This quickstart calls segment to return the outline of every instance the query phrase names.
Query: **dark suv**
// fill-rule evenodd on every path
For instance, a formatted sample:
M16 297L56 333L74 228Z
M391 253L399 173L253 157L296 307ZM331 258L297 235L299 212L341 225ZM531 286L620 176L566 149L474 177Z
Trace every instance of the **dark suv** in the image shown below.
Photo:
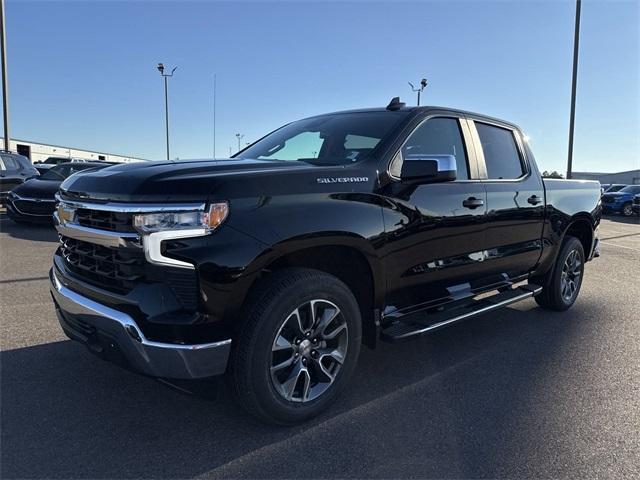
M39 175L38 171L33 166L28 158L23 156L4 151L0 153L0 204L4 204L9 191L29 179Z

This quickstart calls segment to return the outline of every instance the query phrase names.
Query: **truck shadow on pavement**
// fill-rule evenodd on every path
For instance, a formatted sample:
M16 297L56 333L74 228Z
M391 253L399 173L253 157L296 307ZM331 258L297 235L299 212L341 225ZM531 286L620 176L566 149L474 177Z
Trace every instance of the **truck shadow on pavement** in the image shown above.
M185 478L199 475L263 477L430 476L478 477L500 475L505 459L525 465L528 448L541 431L521 419L531 415L531 395L541 381L540 375L553 375L546 363L557 356L579 331L586 328L579 311L597 307L585 300L574 307L572 316L541 311L531 299L516 309L508 309L491 316L457 325L412 342L380 346L375 350L363 349L353 383L335 405L320 418L300 427L278 428L258 424L241 412L224 388L216 401L181 394L154 380L121 370L90 355L82 346L66 341L1 352L2 478L150 478ZM331 449L343 453L323 464ZM260 453L266 450L270 453L266 460Z

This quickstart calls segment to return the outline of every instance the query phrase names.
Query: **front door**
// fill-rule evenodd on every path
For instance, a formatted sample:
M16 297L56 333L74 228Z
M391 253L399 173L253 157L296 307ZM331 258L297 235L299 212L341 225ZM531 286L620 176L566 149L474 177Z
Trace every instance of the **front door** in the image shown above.
M483 258L481 253L484 243L483 223L486 212L486 198L484 186L477 178L477 169L469 130L464 119L438 116L426 119L411 133L392 162L389 174L396 180L383 189L386 205L383 209L385 228L385 244L382 250L387 277L386 312L418 305L422 303L450 296L456 290L464 289L483 275L478 266ZM458 176L455 181L417 185L407 185L399 180L402 158L409 154L426 154L455 155Z

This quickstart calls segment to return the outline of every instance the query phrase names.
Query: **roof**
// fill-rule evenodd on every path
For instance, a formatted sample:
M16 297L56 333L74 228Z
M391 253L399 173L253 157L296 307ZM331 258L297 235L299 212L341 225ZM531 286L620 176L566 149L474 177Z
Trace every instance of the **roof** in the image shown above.
M364 108L338 111L315 115L307 118L313 118L327 115L374 112L404 112L416 115L422 112L433 111L445 111L453 113L457 115L475 117L509 125L517 129L521 130L517 124L506 120L479 113L453 108L441 106L435 106L406 106L393 110L389 110L385 107Z

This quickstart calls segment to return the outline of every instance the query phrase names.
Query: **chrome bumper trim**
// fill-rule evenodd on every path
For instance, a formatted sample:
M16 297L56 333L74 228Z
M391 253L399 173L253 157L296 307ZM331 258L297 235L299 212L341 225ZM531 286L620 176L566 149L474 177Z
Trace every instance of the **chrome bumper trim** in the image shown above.
M133 369L145 374L158 377L189 379L203 378L224 373L231 347L231 339L210 343L189 345L164 343L148 340L134 321L129 315L96 302L73 291L65 286L51 268L50 275L50 290L54 299L59 320L62 328L71 339L88 344L88 339L78 332L66 318L68 316L88 324L113 338L118 347Z

